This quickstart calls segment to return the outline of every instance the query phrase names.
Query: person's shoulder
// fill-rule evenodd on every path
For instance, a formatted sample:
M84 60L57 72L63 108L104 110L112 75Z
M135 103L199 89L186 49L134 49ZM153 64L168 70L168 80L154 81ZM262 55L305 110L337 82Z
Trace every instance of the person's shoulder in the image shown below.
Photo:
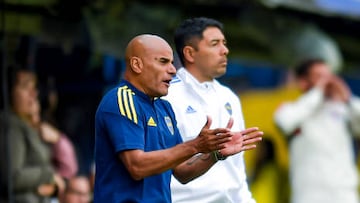
M171 85L176 84L178 84L182 82L182 81L181 77L177 74L175 75L174 75L170 83Z
M103 99L106 99L114 97L120 96L122 95L118 93L124 90L127 91L129 90L127 89L130 89L126 83L122 82L120 83L114 87L113 87L105 92L104 97L103 95Z
M176 74L172 79L170 83L170 86L168 90L168 94L162 98L168 99L175 98L176 98L180 95L183 95L187 90L186 91L186 86L183 79L180 75Z
M214 82L215 87L218 89L229 92L229 91L232 92L231 88L228 86L220 82L219 80L215 79Z
M6 121L9 124L18 124L23 125L24 122L20 119L20 117L15 114L15 113L10 110L11 111L1 111L0 114L0 122L2 123Z
M172 108L170 103L167 99L163 97L160 97L156 99L156 103L159 105L163 106L167 108Z
M283 112L285 112L283 111L289 108L291 108L291 107L294 102L290 101L282 101L281 103L277 105L274 111L275 113L279 114Z
M172 115L170 116L174 117L174 110L170 102L166 99L164 99L161 97L162 98L157 98L155 103L159 109L159 110L163 112L168 112L165 114Z
M16 139L30 133L36 132L33 128L17 115L13 112L11 110L9 111L0 113L0 126L5 126L13 132L17 132L19 133L14 133L13 136L16 136Z
M235 93L233 89L232 89L228 86L221 83L217 80L214 81L215 86L216 90L217 88L221 94L224 94L224 96L233 97L239 98L237 94Z
M176 74L176 76L175 74L170 82L169 92L170 91L176 89L178 89L184 87L184 81L182 77L180 76L182 75Z
M188 73L187 73L186 69L182 67L183 68L179 68L176 73L173 77L170 83L170 87L173 86L183 86L186 79Z
M106 103L108 103L110 101L115 99L117 94L117 91L118 87L114 87L111 89L106 91L101 100L100 105Z
M106 91L100 102L99 107L99 108L106 109L111 109L115 106L113 105L117 106L118 104L119 99L120 99L125 96L129 96L129 94L122 94L122 91L128 88L127 87L125 84L121 83L120 84Z

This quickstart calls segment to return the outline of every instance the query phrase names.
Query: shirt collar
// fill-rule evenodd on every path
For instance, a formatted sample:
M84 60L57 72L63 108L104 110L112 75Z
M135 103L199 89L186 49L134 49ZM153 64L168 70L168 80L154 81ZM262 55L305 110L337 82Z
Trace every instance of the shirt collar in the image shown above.
M188 71L186 68L183 67L178 70L178 74L182 76L182 77L186 83L191 83L193 84L200 89L204 90L208 90L215 89L216 81L214 78L212 81L200 82L190 73Z
M157 99L157 98L152 99L152 98L143 92L138 89L134 86L128 81L124 79L122 81L126 86L127 84L128 88L132 90L135 94L136 95L147 101L151 103Z

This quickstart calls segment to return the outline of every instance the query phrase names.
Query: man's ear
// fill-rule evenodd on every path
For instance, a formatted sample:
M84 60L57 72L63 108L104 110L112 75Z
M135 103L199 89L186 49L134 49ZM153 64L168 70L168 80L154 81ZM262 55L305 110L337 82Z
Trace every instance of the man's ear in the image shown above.
M132 70L136 73L141 73L143 68L143 64L142 60L138 57L132 57L130 60L130 66Z
M184 55L185 61L187 61L191 63L195 62L194 61L193 54L194 56L194 51L195 51L193 47L189 46L185 46L183 49L183 53Z

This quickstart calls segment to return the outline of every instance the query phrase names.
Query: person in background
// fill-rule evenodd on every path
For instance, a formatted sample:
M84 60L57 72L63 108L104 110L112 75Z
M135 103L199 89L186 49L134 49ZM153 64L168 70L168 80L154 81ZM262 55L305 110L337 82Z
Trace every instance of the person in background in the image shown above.
M58 96L57 92L55 88L55 78L49 77L45 87L40 89L40 105L34 112L34 117L37 118L33 123L40 133L43 140L51 145L52 153L52 162L56 170L61 176L67 180L75 176L78 172L79 167L75 148L73 143L68 137L65 133L58 128L57 120L55 117L55 112L57 108L58 100Z
M54 168L57 173L61 175L65 179L69 179L77 174L78 168L78 164L75 151L73 144L67 137L67 136L53 125L46 121L42 119L40 107L40 103L37 99L33 104L33 108L31 120L31 124L38 132L41 136L42 140L47 143L51 145L51 160Z
M210 129L212 121L209 116L206 122L193 140L183 142L179 133L174 113L169 103L159 97L166 95L172 78L176 72L173 62L173 52L169 44L162 38L156 35L143 34L135 37L130 41L125 51L126 67L124 78L119 85L108 92L102 99L98 107L95 118L96 133L95 138L95 162L96 170L95 177L94 202L116 203L121 202L171 202L170 187L170 179L172 174L182 183L187 183L207 172L218 160L218 150L222 150L222 156L230 156L248 148L253 148L255 143L261 140L262 132L255 128L250 128L240 132L231 132L230 129L234 121L230 118L223 128ZM200 153L208 154L201 157L201 162L196 155Z
M299 89L304 93L295 101L291 102L284 102L276 111L274 117L275 122L282 131L289 141L290 161L290 169L291 203L317 203L321 202L334 203L359 203L358 190L358 175L354 155L353 136L360 136L360 99L351 93L350 89L340 77L330 71L329 67L322 59L308 59L299 63L295 68L295 75Z
M0 182L1 188L8 188L11 181L11 190L13 203L45 203L50 202L52 197L64 190L64 181L60 175L54 171L51 162L51 155L49 146L42 140L40 134L32 127L32 113L37 101L38 94L36 84L36 76L32 71L13 67L9 69L8 84L10 100L9 103L11 108L9 112L2 112L0 116L0 128L7 128L7 131L1 130L0 132L4 132L7 134L2 136L8 136L10 142L1 144L2 151L8 143L10 151L10 160L6 159L0 159ZM2 189L0 198L2 202L8 202L9 198ZM10 174L7 173L8 162L10 165Z
M85 176L75 176L71 178L67 181L67 183L66 188L63 196L60 201L60 203L90 203L91 201L91 189L90 185L89 178Z
M41 102L37 99L32 105L32 113L30 119L30 123L33 128L40 134L41 138L45 143L49 144L51 151L51 159L52 165L54 169L65 181L68 180L77 174L78 169L78 165L75 152L74 147L72 143L63 132L62 132L52 124L44 119L44 111L44 107L49 107L49 105L44 105L45 102ZM60 190L56 196L52 197L51 203L55 203L59 202L59 199L62 195ZM44 89L42 89L42 92L45 92ZM49 101L50 103L50 96Z
M245 129L244 120L241 108L241 104L237 95L230 89L220 83L216 79L226 73L227 63L227 56L229 52L224 34L222 23L213 19L204 17L185 19L176 29L174 39L177 53L183 66L178 70L177 74L171 82L168 95L163 98L170 102L174 110L181 136L185 142L194 139L201 130L206 121L207 116L212 117L212 123L211 128L226 127L229 120L233 119L232 131L240 131ZM182 202L191 203L205 202L208 203L223 202L242 203L255 203L247 184L243 152L237 154L228 158L222 149L215 152L218 156L219 163L215 165L207 173L193 181L185 185L182 184L173 177L171 182L171 186L173 202L178 203ZM196 161L201 162L209 156L207 152L197 156Z

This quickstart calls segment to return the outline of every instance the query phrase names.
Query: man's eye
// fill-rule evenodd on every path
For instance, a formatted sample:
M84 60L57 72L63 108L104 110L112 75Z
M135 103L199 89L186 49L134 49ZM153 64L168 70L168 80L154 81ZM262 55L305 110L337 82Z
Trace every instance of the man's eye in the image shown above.
M165 64L169 63L170 60L166 59L160 59L160 61L159 59L160 63Z

